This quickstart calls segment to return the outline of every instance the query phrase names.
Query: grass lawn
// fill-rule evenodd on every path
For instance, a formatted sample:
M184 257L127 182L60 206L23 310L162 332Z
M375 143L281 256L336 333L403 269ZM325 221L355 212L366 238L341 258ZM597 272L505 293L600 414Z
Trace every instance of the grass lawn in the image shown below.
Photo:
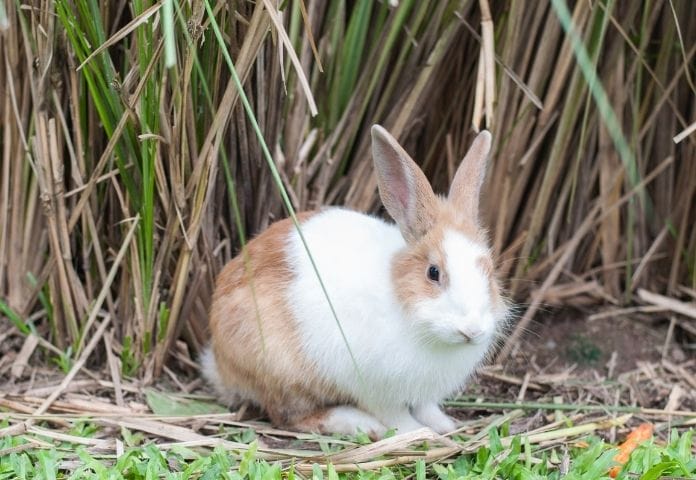
M7 419L1 424L3 437L0 441L0 478L126 478L130 479L181 478L279 479L284 478L354 478L377 479L403 478L478 479L592 479L609 478L609 469L618 464L615 460L618 449L595 436L593 430L608 427L612 423L574 424L569 418L560 429L526 435L510 435L507 417L514 416L514 412L495 417L503 424L486 430L484 435L455 434L443 441L424 431L393 437L371 444L363 438L337 438L301 436L283 449L260 448L254 429L221 426L217 435L210 437L220 442L216 447L198 448L195 441L151 443L142 433L122 426L107 438L102 437L103 429L112 421L95 421L74 418L64 419L71 427L63 434L47 429L42 421L35 422L37 426L18 423L8 427ZM634 450L616 478L623 479L696 478L696 461L692 449L693 429L680 433L661 424L663 430ZM312 444L314 448L293 452L293 443ZM587 432L581 435L573 434L574 430ZM239 443L236 448L226 443ZM617 425L627 418L618 418Z
M8 391L0 400L0 478L240 478L261 479L292 478L327 478L556 479L607 479L613 467L615 479L667 479L696 478L696 460L693 437L696 412L639 407L562 403L579 384L575 375L535 375L517 392L530 399L507 402L485 400L518 379L511 375L500 381L483 372L469 394L446 403L446 409L460 421L457 431L441 437L426 429L400 435L389 432L386 438L373 443L365 434L356 437L324 436L273 429L260 414L243 409L233 412L213 403L197 379L189 379L196 393L167 392L177 385L160 382L161 389L140 388L137 383L122 379L123 400L115 400L113 383L94 374L77 376L72 382ZM599 378L596 382L583 382L582 396L591 400L589 392L601 388L613 395L628 381L648 393L650 380L629 371L614 379ZM45 413L33 415L43 404L42 394L61 391ZM655 366L655 372L667 381L675 380ZM686 392L688 383L673 382ZM642 433L634 442L625 440Z

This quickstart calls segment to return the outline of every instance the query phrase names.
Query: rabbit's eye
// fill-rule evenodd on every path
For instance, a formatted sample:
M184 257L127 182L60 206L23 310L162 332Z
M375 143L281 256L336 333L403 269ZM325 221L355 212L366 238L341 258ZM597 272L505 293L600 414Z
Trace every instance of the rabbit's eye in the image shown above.
M440 272L438 267L434 265L430 265L427 272L427 275L429 279L435 282L439 282L440 276Z

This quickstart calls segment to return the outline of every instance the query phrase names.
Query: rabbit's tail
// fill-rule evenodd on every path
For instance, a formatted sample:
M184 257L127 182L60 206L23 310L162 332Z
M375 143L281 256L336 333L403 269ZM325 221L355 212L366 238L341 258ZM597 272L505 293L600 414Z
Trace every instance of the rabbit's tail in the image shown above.
M201 372L206 381L214 388L220 402L230 407L237 407L245 401L250 401L253 403L257 403L251 394L244 394L241 390L237 391L224 383L221 378L215 357L212 347L207 346L199 358Z
M199 361L201 372L204 378L217 390L222 385L215 358L212 348L208 345L200 356Z

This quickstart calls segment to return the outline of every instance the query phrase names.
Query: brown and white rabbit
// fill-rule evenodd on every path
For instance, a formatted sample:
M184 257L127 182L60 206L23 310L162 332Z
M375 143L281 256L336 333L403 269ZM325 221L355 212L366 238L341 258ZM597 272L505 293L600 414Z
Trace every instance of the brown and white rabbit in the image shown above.
M485 356L507 312L496 278L486 236L479 223L479 196L492 139L487 130L479 134L458 169L446 199L435 195L422 171L385 128L372 127L372 149L381 199L396 225L368 215L336 207L300 214L301 230L335 311L334 316L299 234L289 219L279 221L248 243L243 252L227 264L218 277L210 314L211 347L202 357L202 371L226 403L252 402L265 410L274 425L302 431L352 433L363 431L375 437L394 427L400 433L427 426L442 434L456 426L437 404L460 389Z

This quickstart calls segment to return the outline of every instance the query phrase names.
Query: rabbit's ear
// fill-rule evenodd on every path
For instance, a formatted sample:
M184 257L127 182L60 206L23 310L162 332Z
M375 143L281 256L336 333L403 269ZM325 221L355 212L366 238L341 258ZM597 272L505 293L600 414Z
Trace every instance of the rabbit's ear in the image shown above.
M425 234L432 226L437 206L437 200L429 183L423 172L398 143L384 128L375 124L372 128L372 150L380 196L384 205L389 213L399 226L403 236L407 242L412 242L417 240Z
M457 170L451 185L448 197L449 202L455 207L457 211L462 212L465 219L478 223L479 209L479 200L481 189L485 175L487 158L490 151L492 138L490 132L483 130L478 134Z

